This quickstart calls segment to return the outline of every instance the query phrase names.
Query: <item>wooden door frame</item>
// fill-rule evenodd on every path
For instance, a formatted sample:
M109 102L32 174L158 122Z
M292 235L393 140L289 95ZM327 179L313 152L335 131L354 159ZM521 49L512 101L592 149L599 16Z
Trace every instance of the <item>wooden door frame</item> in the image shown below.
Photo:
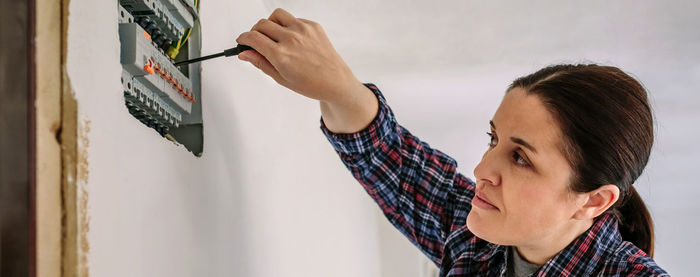
M35 276L35 247L34 218L35 158L34 137L35 139L34 118L35 110L33 104L35 93L35 70L33 58L33 45L34 1L30 0L21 1L3 0L0 4L0 43L3 49L0 55L0 255L0 276Z
M80 250L78 210L76 182L71 178L76 172L75 166L77 158L77 105L65 73L66 40L68 0L1 0L0 19L3 23L0 38L3 49L0 74L0 116L0 182L0 204L2 229L0 233L0 275L15 276L88 276L86 263L85 252Z
M78 184L79 176L87 171L85 151L80 152L78 132L87 128L78 123L78 106L65 69L69 0L0 0L0 41L3 50L0 54L0 142L0 239L0 276L76 276L85 277L89 275L87 230L89 226L86 201L81 200L86 193Z

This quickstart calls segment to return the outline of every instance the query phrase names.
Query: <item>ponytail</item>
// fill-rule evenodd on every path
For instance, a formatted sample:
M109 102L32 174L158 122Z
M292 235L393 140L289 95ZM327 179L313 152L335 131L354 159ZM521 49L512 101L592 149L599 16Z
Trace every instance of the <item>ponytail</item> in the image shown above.
M649 212L646 207L642 199L633 186L630 186L629 192L619 207L617 207L618 215L621 220L619 227L623 240L631 242L636 246L643 250L649 256L653 258L654 252L654 231L653 222Z

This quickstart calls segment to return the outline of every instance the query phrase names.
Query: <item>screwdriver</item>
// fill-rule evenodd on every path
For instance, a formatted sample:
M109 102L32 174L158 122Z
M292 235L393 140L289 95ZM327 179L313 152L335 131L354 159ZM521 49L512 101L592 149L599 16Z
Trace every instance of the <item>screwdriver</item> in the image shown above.
M223 56L228 57L232 56L237 55L246 50L253 50L253 48L249 46L245 45L240 45L240 44L236 46L236 47L225 50L224 51L219 53L206 56L192 59L178 62L174 64L176 66L189 64L198 62L206 60Z

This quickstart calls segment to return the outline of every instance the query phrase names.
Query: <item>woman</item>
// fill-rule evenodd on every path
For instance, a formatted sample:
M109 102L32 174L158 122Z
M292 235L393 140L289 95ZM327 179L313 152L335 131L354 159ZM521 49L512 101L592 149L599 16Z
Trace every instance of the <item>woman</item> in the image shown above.
M453 159L423 142L397 123L383 96L376 86L359 82L328 40L320 25L277 8L268 19L262 19L248 32L241 34L237 42L255 48L240 54L239 58L250 62L279 83L300 94L320 101L322 115L321 128L347 167L379 205L389 220L433 261L441 268L441 276L560 276L663 276L668 274L653 261L653 225L646 207L632 185L646 165L653 142L652 116L644 88L635 80L617 68L597 65L563 65L551 66L517 79L511 84L491 121L488 148L474 171L475 181L456 172L457 164Z

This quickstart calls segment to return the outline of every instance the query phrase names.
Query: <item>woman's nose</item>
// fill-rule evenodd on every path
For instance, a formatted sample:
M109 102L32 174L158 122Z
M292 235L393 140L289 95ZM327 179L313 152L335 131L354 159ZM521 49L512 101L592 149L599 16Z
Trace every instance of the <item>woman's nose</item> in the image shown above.
M484 182L496 186L500 184L500 171L498 161L494 152L494 149L491 149L485 153L481 160L477 165L474 170L474 174L477 183L482 183Z

